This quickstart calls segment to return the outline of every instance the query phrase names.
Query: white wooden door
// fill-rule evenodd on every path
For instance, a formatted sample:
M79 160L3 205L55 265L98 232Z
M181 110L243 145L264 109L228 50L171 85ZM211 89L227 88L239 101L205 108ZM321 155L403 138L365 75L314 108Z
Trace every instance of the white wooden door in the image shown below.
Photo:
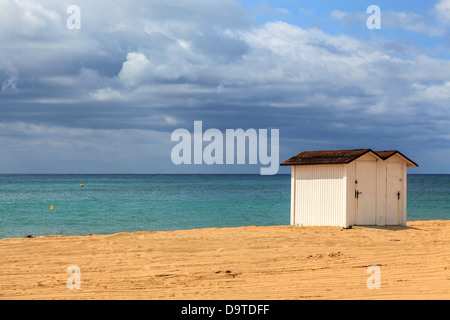
M376 225L376 196L377 166L375 161L358 161L356 164L356 177L357 182L355 185L356 217L357 225Z
M386 193L387 208L386 221L387 225L400 225L402 220L403 204L403 190L402 171L402 167L400 163L396 163L387 163L387 195Z

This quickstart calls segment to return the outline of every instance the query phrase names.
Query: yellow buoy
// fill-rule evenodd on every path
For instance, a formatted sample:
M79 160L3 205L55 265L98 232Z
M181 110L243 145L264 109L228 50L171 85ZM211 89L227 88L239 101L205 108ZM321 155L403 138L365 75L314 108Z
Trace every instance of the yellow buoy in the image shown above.
M80 184L80 187L84 187L84 185L82 184Z
M54 207L52 206L50 206L50 210L54 210Z

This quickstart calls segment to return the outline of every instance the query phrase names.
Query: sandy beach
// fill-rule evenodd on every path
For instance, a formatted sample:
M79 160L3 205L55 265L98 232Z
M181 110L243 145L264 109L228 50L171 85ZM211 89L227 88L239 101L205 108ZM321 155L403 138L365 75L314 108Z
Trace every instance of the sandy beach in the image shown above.
M6 239L0 240L0 299L148 299L152 300L187 299L361 299L450 299L450 221L408 221L407 227L389 228L359 228L275 226L263 227L217 228L177 231L123 233L108 235L64 236ZM67 280L72 274L67 273L67 268L73 265L79 267L80 289L68 289ZM368 289L368 278L375 275L368 272L368 266L379 266L380 289Z

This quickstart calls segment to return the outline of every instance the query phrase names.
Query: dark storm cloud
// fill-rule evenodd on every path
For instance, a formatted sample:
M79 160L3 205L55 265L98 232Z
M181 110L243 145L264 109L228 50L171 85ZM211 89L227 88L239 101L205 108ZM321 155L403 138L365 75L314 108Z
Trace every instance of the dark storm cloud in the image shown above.
M232 1L129 1L125 3L79 1L82 17L81 30L68 30L65 25L67 4L63 1L47 1L42 4L30 0L1 2L0 39L3 45L0 51L0 147L14 151L1 154L6 168L18 171L17 158L29 154L42 164L34 166L46 171L53 161L69 161L68 171L77 171L100 167L104 170L127 170L133 165L133 171L170 170L170 133L177 128L192 129L194 120L203 121L204 127L224 130L230 128L280 128L280 159L305 149L344 148L397 148L412 152L424 144L450 151L448 103L450 99L450 61L408 52L408 44L393 45L391 41L371 41L359 40L346 35L334 36L317 29L305 29L282 22L257 25L248 12ZM102 159L117 157L116 162L101 167ZM79 168L67 154L76 159L85 158Z

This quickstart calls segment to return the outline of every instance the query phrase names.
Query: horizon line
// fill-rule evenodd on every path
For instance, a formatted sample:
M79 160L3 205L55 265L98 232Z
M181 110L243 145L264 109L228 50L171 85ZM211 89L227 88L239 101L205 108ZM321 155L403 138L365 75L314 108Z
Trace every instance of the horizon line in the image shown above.
M291 175L291 173L278 173L274 175L262 175L258 173L0 173L0 175L249 175L268 176L287 175ZM406 173L409 175L450 175L450 173Z

